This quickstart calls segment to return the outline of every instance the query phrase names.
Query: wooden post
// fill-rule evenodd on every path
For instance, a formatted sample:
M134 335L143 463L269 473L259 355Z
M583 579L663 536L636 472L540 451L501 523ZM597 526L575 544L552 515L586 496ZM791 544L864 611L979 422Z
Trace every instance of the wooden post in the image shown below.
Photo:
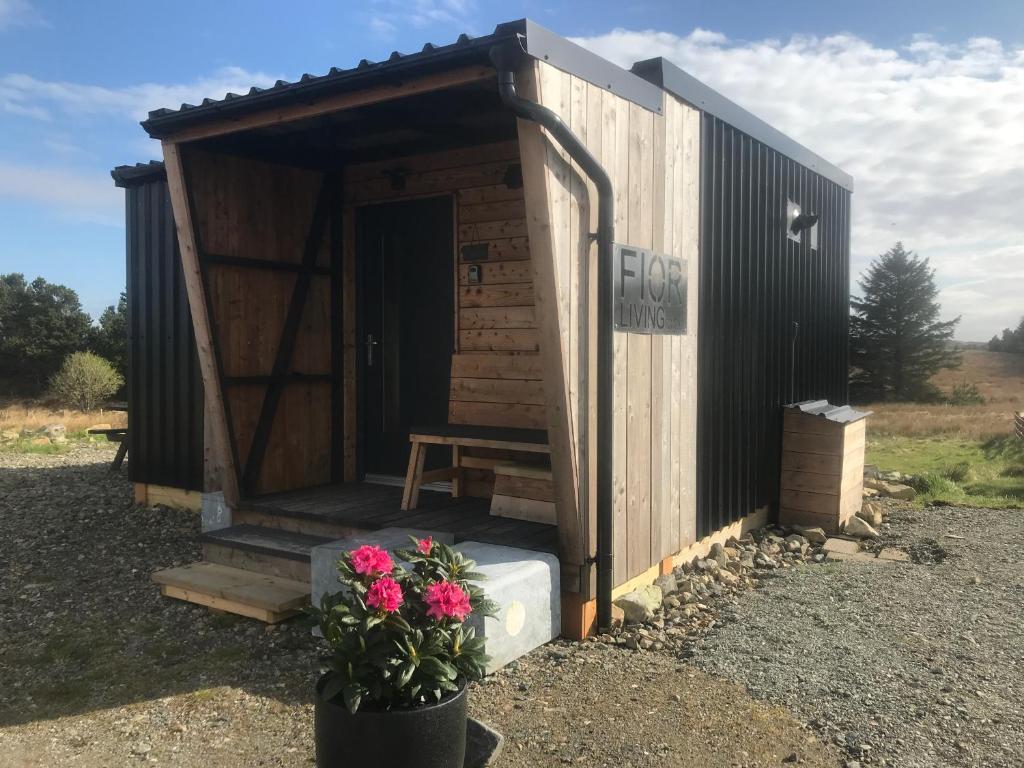
M179 146L172 142L164 141L163 150L168 184L182 261L185 283L194 330L206 401L205 415L210 420L209 433L214 445L210 455L211 471L219 475L226 503L231 506L236 505L239 499L238 475L231 449L229 426L215 353L211 322L208 312L206 289L202 276L195 232Z

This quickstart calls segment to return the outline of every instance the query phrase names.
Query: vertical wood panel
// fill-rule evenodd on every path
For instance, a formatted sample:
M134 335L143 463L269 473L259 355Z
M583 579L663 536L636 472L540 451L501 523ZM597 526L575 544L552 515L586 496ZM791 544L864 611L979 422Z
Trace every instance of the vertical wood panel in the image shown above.
M621 583L693 541L695 534L695 430L698 285L697 231L700 116L693 108L667 98L664 115L653 114L612 94L538 62L539 87L533 92L538 100L558 113L602 163L612 179L615 198L615 240L686 258L688 283L687 335L674 337L656 337L617 333L613 334L613 513L616 525L614 582ZM541 179L531 174L526 123L520 126L529 211L533 190L543 187L547 218L527 218L535 270L538 319L543 311L558 334L561 360L548 363L563 377L570 454L592 469L596 367L596 347L586 348L596 334L593 318L578 313L582 298L590 297L592 310L596 278L587 267L592 248L585 236L596 228L597 207L582 208L594 190L559 150L546 145ZM580 551L593 553L593 502L596 498L596 470L584 492ZM549 331L540 328L542 348ZM554 285L541 287L541 274Z
M567 302L561 300L567 288L561 265L569 256L569 222L568 175L571 169L563 156L554 148L543 130L535 123L520 120L518 125L531 256L534 270L535 312L541 339L540 351L544 375L544 387L553 477L555 485L560 555L564 567L581 566L585 557L576 494L575 448L572 404L569 399L566 377L566 330ZM550 105L558 111L565 108L562 73L539 64L526 70L520 82L524 96Z

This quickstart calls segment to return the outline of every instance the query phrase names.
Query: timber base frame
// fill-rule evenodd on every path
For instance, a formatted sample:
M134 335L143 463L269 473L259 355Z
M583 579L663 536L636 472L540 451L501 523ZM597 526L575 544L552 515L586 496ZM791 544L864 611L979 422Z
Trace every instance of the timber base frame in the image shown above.
M414 427L410 433L411 450L401 507L402 511L415 509L418 503L420 489L423 484L444 480L452 480L452 498L458 498L461 494L461 471L468 468L491 469L496 465L509 463L507 459L489 459L462 455L463 448L483 448L542 454L550 454L547 434L544 430L461 425L446 425L441 427ZM452 467L424 472L424 466L427 445L451 445L453 456Z

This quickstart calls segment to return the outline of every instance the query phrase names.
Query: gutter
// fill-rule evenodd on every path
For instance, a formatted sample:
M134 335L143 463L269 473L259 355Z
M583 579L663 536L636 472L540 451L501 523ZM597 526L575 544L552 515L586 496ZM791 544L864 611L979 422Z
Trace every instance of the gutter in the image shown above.
M597 497L596 501L597 545L595 557L588 558L588 563L597 562L597 625L602 630L610 627L613 583L614 522L612 503L612 475L613 317L613 280L614 192L610 177L600 163L554 111L522 97L516 91L515 70L529 55L523 50L521 38L518 45L511 43L493 47L489 54L497 70L498 88L502 100L519 118L537 123L544 127L595 184L598 195L597 258L597 436Z

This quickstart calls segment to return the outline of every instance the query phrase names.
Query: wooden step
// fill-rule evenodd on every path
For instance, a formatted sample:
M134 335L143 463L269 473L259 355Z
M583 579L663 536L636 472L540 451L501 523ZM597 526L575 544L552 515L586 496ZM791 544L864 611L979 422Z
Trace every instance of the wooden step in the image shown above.
M242 524L203 533L200 537L205 561L252 571L263 574L306 582L310 582L310 558L312 548L333 540L332 538L248 524Z
M201 562L185 566L157 571L152 576L153 581L160 585L162 595L257 619L269 623L276 623L296 614L309 604L310 588L306 582L272 576L214 563Z

